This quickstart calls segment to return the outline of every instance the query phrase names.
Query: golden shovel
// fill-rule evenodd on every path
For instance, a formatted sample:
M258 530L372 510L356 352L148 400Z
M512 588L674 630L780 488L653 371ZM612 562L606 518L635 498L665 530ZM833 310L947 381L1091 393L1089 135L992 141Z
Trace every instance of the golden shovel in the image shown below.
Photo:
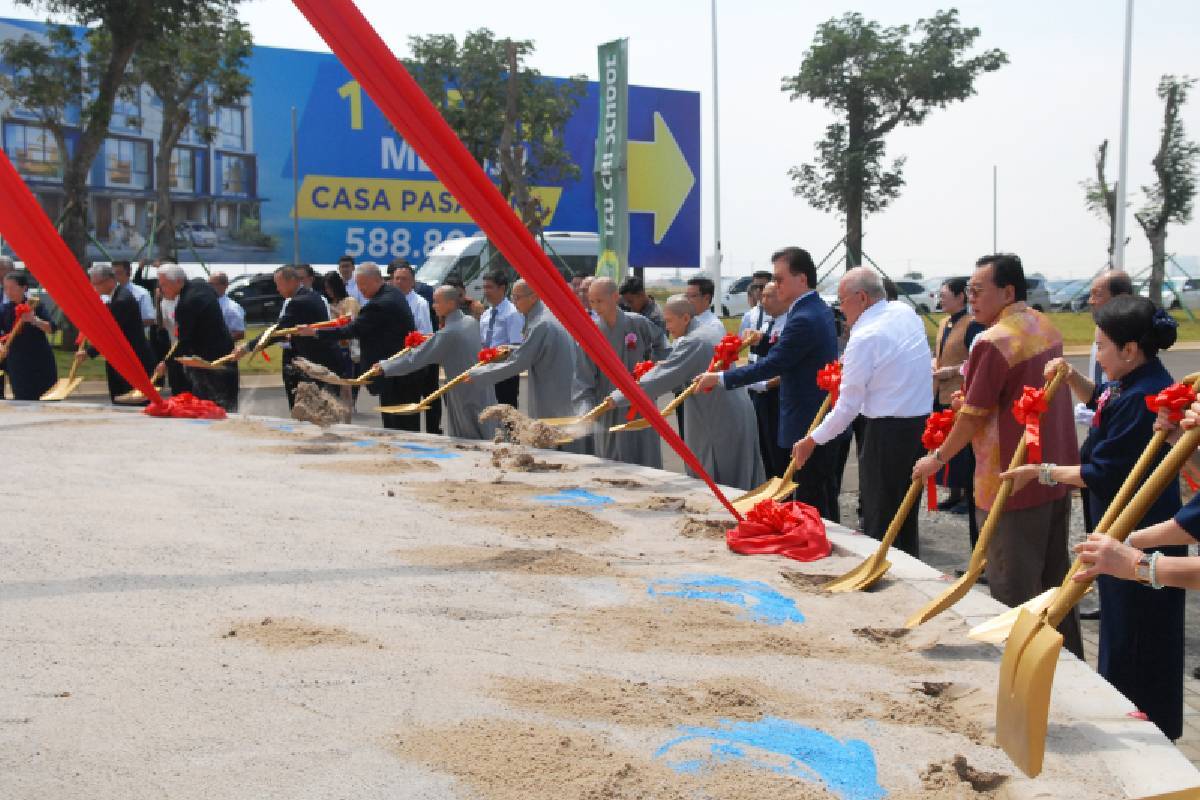
M968 637L974 640L994 644L1005 643L1022 609L1036 616L1048 608L1058 587L1053 587L1020 605L1010 609L972 628L968 633ZM1154 435L1109 505L1095 529L1105 532L1112 525L1121 509L1128 503L1166 440L1167 431L1157 431ZM1200 389L1200 373L1194 373L1185 377L1180 383L1190 383L1194 389ZM1077 566L1073 566L1067 575L1067 581L1075 573Z
M769 499L779 500L791 494L797 486L793 479L797 466L794 455L788 465L783 476L771 478L763 484L734 499L731 504L739 513L744 514L748 512L761 501ZM820 424L829 410L831 404L830 395L827 394L810 425L805 436L810 435Z
M213 370L223 369L227 364L237 361L236 350L211 362L197 356L181 356L175 359L180 364L189 368Z
M40 401L64 401L83 383L83 378L77 376L78 367L81 362L73 359L67 378L59 378L53 386L40 396ZM77 352L86 352L86 342L82 342Z
M966 570L948 589L909 618L906 623L907 628L914 628L933 618L959 601L975 583L983 572L986 562L987 547L996 529L1012 491L1013 480L1009 478L1003 481L981 530ZM1045 400L1049 406L1069 370L1064 363L1045 387ZM1007 470L1014 470L1024 464L1026 449L1026 438L1023 433Z
M388 406L382 406L377 410L385 414L412 414L421 413L428 410L430 403L439 398L467 379L472 369L494 362L490 361L479 361L470 368L447 382L440 388L432 392L419 402ZM507 355L507 348L503 348L504 354Z
M553 427L572 427L581 424L594 421L608 411L613 408L606 400L581 416L570 417L545 418L538 420L542 423Z
M683 402L695 392L698 383L694 382L665 406L660 412L663 417L671 415L681 406ZM651 425L644 417L639 417L631 421L611 427L608 432L612 433L643 430Z
M1042 770L1051 690L1057 662L1064 636L1055 629L1087 591L1092 581L1078 582L1071 578L1081 564L1077 559L1063 584L1057 588L1048 608L1039 615L1021 611L1008 639L1001 662L997 702L996 723L997 743L1027 776L1036 777ZM1172 480L1178 480L1179 472L1200 444L1200 427L1184 434L1119 514L1105 534L1123 542Z
M922 487L922 480L916 479L911 484L876 551L859 565L842 576L822 587L828 592L840 592L861 591L870 587L890 569L891 563L886 560L886 556L918 498Z

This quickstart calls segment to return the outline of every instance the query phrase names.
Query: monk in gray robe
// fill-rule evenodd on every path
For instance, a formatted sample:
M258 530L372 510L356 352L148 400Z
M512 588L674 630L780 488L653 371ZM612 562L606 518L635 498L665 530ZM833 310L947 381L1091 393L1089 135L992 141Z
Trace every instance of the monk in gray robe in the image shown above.
M411 374L435 364L441 365L448 378L453 378L475 365L480 347L478 321L473 317L464 315L460 309L461 293L456 287L444 285L435 289L433 307L444 323L442 328L423 344L403 355L380 362L379 367L387 377ZM496 403L494 392L491 386L465 382L448 391L443 397L448 436L473 439L491 439L494 433L494 423L480 423L478 418L483 409Z
M588 288L588 298L599 328L627 370L631 372L637 362L661 359L669 351L665 335L644 317L634 313L621 311L617 305L619 298L616 284L611 278L597 277ZM611 435L608 428L624 422L624 414L613 407L598 418L592 428L596 456L612 460L656 468L662 467L661 445L658 434L652 429ZM577 355L574 388L575 413L585 413L603 402L612 403L607 399L615 387L597 365L580 350Z
M719 484L745 490L756 487L766 479L760 455L756 415L746 388L729 391L695 392L684 401L688 421L685 432L685 442L712 478ZM720 330L695 318L693 309L684 295L673 295L662 308L668 332L676 339L671 352L639 380L640 385L649 396L655 397L679 385L689 386L694 378L708 370L716 346L724 335L724 328ZM619 390L608 395L617 408L628 408L629 402ZM629 433L617 433L617 437L634 435Z
M525 318L524 340L506 360L472 369L470 381L477 386L492 386L498 382L528 371L528 384L525 393L529 416L536 418L568 417L573 414L571 377L575 367L575 347L573 338L549 311L529 285L524 280L518 280L512 288L511 301Z

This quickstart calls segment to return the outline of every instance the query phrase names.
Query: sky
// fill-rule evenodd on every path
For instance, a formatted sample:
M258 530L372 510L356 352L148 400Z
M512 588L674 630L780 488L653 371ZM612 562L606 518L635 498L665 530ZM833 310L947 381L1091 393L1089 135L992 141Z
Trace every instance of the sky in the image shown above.
M928 277L961 274L993 246L993 166L998 174L996 241L1000 250L1019 253L1028 271L1052 278L1090 275L1106 261L1107 226L1086 209L1081 182L1092 177L1094 153L1101 140L1110 139L1109 180L1116 177L1125 3L1121 0L963 0L957 5L962 23L981 28L978 47L1006 50L1010 64L977 80L975 97L931 114L920 127L898 129L888 139L888 158L907 156L903 195L883 212L865 219L864 251L892 276L916 270ZM796 73L818 24L852 10L886 25L913 24L948 5L920 0L862 0L854 6L827 1L717 0L722 268L727 276L767 267L771 251L799 244L819 259L838 244L844 223L793 195L788 168L809 161L832 116L822 105L790 100L780 89L782 77ZM536 41L531 64L547 75L583 74L596 80L596 44L628 36L631 83L699 91L702 95L704 253L714 252L712 47L709 3L702 0L610 0L602 4L540 0L495 3L490 0L444 0L438 3L399 3L394 0L359 0L359 7L398 55L407 55L408 36L488 28L499 35ZM1128 177L1135 209L1142 202L1140 187L1154 179L1151 163L1161 131L1163 107L1155 92L1161 74L1200 74L1194 35L1200 28L1200 4L1186 0L1135 0ZM258 44L324 51L328 48L288 0L247 0L241 10ZM1168 253L1200 256L1200 221L1169 227ZM1133 273L1148 266L1150 255L1144 236L1130 214L1126 263ZM1189 137L1200 140L1200 92L1195 92L1183 115ZM0 16L42 17L12 0L0 0Z

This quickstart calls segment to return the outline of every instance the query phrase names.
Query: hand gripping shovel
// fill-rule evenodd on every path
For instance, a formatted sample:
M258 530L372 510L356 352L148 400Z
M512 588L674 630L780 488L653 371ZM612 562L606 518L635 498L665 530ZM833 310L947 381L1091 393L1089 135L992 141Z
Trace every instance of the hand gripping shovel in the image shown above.
M968 633L970 639L993 644L1003 644L1008 637L1022 609L1036 616L1047 609L1058 587L1054 587L1016 607L1010 609L972 628ZM1167 432L1158 430L1154 435L1109 505L1095 529L1105 531L1109 529L1120 511L1130 500L1166 440ZM1200 373L1193 373L1180 382L1192 384L1193 389L1200 389ZM1077 564L1067 573L1067 581L1076 572Z
M431 402L441 397L468 378L471 369L491 363L489 360L480 360L470 368L449 381L438 389L432 392L418 403L411 403L389 406L382 406L377 410L385 414L414 414L421 413L427 410Z
M148 399L143 392L136 388L128 392L114 398L113 402L120 405L139 404L144 402ZM156 388L160 388L166 379L166 374L160 376L151 378L151 383ZM178 340L171 345L163 360L164 362L171 359L175 352L178 346ZM181 357L180 363L184 363ZM225 357L217 361L222 361Z
M794 455L788 465L783 476L771 478L766 482L733 500L732 504L739 513L744 514L748 512L761 501L769 499L779 500L791 494L795 489L797 485L793 479L797 466ZM828 393L808 429L806 435L810 435L823 420L830 408L831 401Z
M695 392L697 383L693 382L661 410L662 416L666 417L675 412L683 403L689 397ZM651 424L644 418L640 417L626 423L614 426L609 429L610 433L644 430Z
M67 378L59 378L53 386L40 396L40 401L62 401L67 399L79 386L83 382L83 378L77 376L78 367L81 362L76 360L72 362ZM86 349L86 342L81 342L80 351Z
M1061 586L1057 588L1048 608L1037 616L1022 609L1007 641L1000 668L996 718L997 743L1027 776L1036 777L1042 769L1051 689L1063 638L1055 628L1088 590L1091 582L1075 582L1071 577L1080 567L1078 559ZM1184 434L1129 502L1121 510L1106 533L1119 541L1123 541L1179 472L1200 443L1200 427Z
M914 614L906 623L907 628L914 628L931 619L958 602L975 583L983 572L986 562L987 547L997 527L1005 506L1012 492L1012 478L1002 482L996 498L992 505L971 556L966 572L940 596ZM1069 368L1064 364L1045 387L1045 399L1048 404L1052 401ZM1014 453L1008 469L1012 470L1024 464L1027 438L1023 435Z
M572 427L581 424L591 422L598 418L611 409L611 407L607 402L603 402L581 416L571 417L543 418L540 421L544 424L555 427Z

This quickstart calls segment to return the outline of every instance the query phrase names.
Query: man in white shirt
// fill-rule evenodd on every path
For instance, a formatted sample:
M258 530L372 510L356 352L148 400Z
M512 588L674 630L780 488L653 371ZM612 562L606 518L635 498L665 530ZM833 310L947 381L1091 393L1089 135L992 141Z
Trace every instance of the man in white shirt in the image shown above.
M245 310L237 303L226 295L229 285L229 279L226 273L218 271L209 276L208 283L216 292L225 322L231 336L235 342L240 341L245 338Z
M391 282L405 298L410 308L417 331L429 336L434 332L429 302L416 291L415 271L406 260L402 263L395 263L391 273ZM419 392L423 397L438 388L439 382L440 363L433 363L403 377L419 384ZM424 415L426 433L441 434L442 404L440 399L433 401Z
M920 440L932 403L932 386L928 376L931 353L923 324L910 305L902 301L888 302L880 275L866 266L849 270L837 286L840 306L852 328L842 360L843 374L837 402L823 422L812 433L795 444L792 455L801 466L817 446L826 443L845 431L860 413L865 418L863 447L858 465L863 532L881 540L911 483L912 467L924 453ZM920 557L916 508L912 509L896 540L896 547L916 557Z
M358 287L354 277L355 264L353 256L344 255L338 260L337 270L339 274L346 286L347 293L359 303L360 307L366 304L367 299Z
M483 295L489 306L480 318L479 327L482 347L517 346L523 342L524 317L506 297L509 286L508 276L501 271L494 271L483 278ZM519 375L515 375L494 384L497 402L519 409Z
M699 325L712 327L715 332L718 328L721 336L727 334L724 325L712 310L712 306L714 294L714 282L709 278L702 276L695 276L687 281L685 296L694 309L694 318Z
M765 271L757 271L753 274L751 282L747 289L747 297L750 307L743 315L739 327L739 336L749 329L761 330L764 322L765 313L761 303L764 288L772 278L772 273Z
M778 445L779 413L779 377L754 382L747 387L756 412L759 434L760 449L765 471L768 476L781 477L786 470L790 457L790 449ZM747 359L751 364L768 355L786 325L788 306L780 294L777 283L770 281L763 287L761 298L755 312L754 328L760 338L750 347Z
M137 301L141 315L144 328L156 323L157 319L153 299L148 290L141 286L131 281L131 265L129 261L120 260L111 262L118 285L126 287Z

